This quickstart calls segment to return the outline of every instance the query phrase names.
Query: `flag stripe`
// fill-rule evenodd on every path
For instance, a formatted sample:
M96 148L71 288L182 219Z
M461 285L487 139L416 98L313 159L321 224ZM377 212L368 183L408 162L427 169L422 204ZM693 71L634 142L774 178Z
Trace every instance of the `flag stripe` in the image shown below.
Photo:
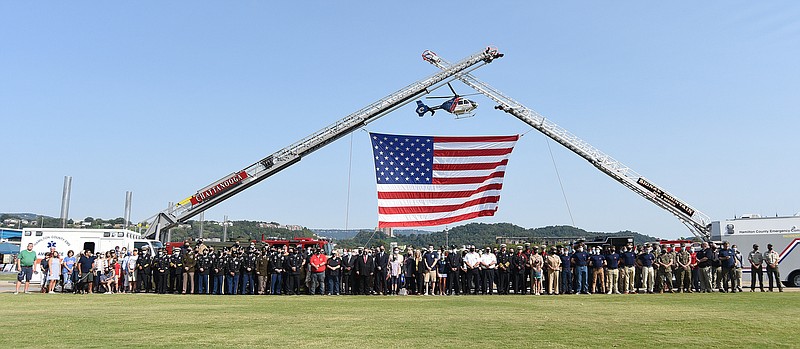
M427 213L449 212L480 204L492 203L496 204L499 200L499 195L497 196L487 196L457 204L449 205L425 206L407 206L385 207L379 207L379 214L404 214Z
M407 198L399 199L378 199L378 205L381 207L392 207L415 206L433 206L454 205L486 196L499 196L501 191L499 190L493 190L489 191L476 193L467 197L446 198L428 199Z
M483 156L503 155L510 154L514 148L500 148L498 149L477 149L455 150L444 150L446 149L439 150L435 149L433 152L434 157L460 157Z
M519 135L514 135L512 136L437 136L433 137L434 142L438 143L457 142L509 142L507 141L515 142L519 139Z
M411 191L381 191L379 188L378 195L378 199L432 199L455 198L460 198L469 197L474 194L492 190L498 190L502 189L502 183L492 183L477 188L473 190L445 191L433 191L429 192Z
M453 164L433 163L433 171L451 171L474 170L478 170L493 169L499 166L505 166L508 162L508 158L498 162L486 163L457 163Z
M391 222L379 221L379 228L392 227L424 227L442 225L485 216L493 216L496 210L485 210L461 215L424 221L420 220L414 220L398 222Z
M486 176L476 177L471 177L449 178L440 178L434 177L432 181L433 184L460 184L477 183L481 183L488 179L493 178L503 177L506 171L498 171Z

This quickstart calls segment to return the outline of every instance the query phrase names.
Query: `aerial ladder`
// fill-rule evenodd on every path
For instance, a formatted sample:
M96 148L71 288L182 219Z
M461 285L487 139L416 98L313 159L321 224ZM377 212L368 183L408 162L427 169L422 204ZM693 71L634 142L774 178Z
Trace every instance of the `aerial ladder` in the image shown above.
M588 161L598 169L634 192L674 215L696 236L704 241L711 241L710 228L711 221L708 216L692 207L623 164L564 129L538 113L476 78L469 72L461 72L456 74L456 78L498 104L495 108L501 110L514 116ZM453 66L431 50L423 52L422 56L425 61L443 70L448 69Z
M147 228L145 236L161 240L161 232L170 229L288 167L298 162L303 157L368 124L431 91L436 89L453 80L456 74L466 74L487 64L503 56L495 47L489 47L463 59L455 64L451 64L440 72L413 83L385 97L286 147L241 170L230 174L196 192L196 193L145 220Z

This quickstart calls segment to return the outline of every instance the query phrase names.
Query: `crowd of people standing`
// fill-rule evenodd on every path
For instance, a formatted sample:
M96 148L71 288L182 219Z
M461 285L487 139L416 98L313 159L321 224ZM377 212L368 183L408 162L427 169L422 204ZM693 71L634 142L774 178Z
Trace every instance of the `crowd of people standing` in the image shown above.
M39 264L44 274L42 292L109 293L125 293L129 292L230 295L236 294L287 295L307 294L336 295L411 295L510 294L525 295L670 293L675 292L743 292L741 279L744 262L749 263L752 273L750 291L764 291L763 272L767 273L770 292L774 281L779 291L783 292L778 269L778 255L769 244L763 254L755 244L746 259L736 246L703 243L701 247L695 249L689 244L663 246L657 243L634 246L594 246L581 242L574 245L549 247L524 244L510 250L503 243L499 248L470 246L417 249L409 247L404 251L394 247L389 253L383 247L336 250L327 255L322 248L303 248L299 246L257 246L253 241L247 246L236 245L215 250L198 240L193 247L188 241L168 254L165 249L155 251L120 248L96 254L87 249L76 256L73 250L63 255L52 249ZM32 268L32 244L17 259L18 280L17 293L22 281L29 281Z

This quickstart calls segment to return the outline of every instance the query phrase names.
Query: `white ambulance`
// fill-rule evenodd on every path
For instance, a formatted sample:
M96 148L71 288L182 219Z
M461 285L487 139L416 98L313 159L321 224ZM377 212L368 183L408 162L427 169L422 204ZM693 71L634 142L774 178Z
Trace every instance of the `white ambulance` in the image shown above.
M738 249L742 254L743 260L743 283L742 288L750 288L750 264L747 260L749 253L752 249L753 244L759 244L759 251L763 253L767 251L767 244L773 244L773 250L779 254L779 262L778 267L781 279L788 286L800 287L800 250L795 253L795 249L800 243L800 214L795 216L775 217L761 217L757 215L746 215L740 218L716 222L712 222L711 237L712 241L728 241L733 245L737 245ZM766 269L763 279L766 287L767 282Z
M53 249L58 252L62 259L66 256L68 251L73 250L77 259L83 251L90 250L94 253L98 253L113 250L117 247L121 248L126 247L128 251L134 249L148 248L153 252L163 247L161 241L144 239L140 233L123 229L79 229L57 228L23 228L20 249L26 249L29 242L33 244L33 251L37 253L36 272L41 270L39 264L46 253ZM41 273L35 273L31 281L35 283L41 281Z

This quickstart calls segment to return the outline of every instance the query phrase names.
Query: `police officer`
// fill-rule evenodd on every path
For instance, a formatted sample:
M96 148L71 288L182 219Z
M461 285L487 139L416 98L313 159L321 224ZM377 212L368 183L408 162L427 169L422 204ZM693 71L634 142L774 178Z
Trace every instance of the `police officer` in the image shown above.
M139 285L140 291L145 291L143 292L148 293L153 290L152 279L152 272L153 254L151 254L149 248L143 248L138 260L137 261L137 267L139 273L138 278L140 281Z
M286 256L284 253L284 251L276 249L270 255L268 264L270 276L270 294L275 295L281 295L283 287L283 275L285 270L284 268L286 261Z
M773 250L773 245L768 243L767 247L768 251L764 255L764 262L766 265L769 287L769 291L773 293L773 279L776 281L779 292L783 292L783 287L781 282L780 275L778 267L779 260L779 256L777 252Z
M757 278L758 280L759 287L762 293L764 292L763 279L763 266L764 258L763 254L759 250L759 245L753 244L753 249L748 256L748 260L751 265L751 284L750 288L751 292L755 292L756 280Z
M287 280L287 288L288 286L287 294L294 295L298 295L301 289L299 288L301 269L303 265L303 257L294 247L290 247L289 251L289 255L286 260Z
M183 273L183 262L182 257L179 249L174 249L171 257L169 257L169 264L170 278L168 290L169 293L180 294L181 290L182 283L181 281Z
M152 262L156 278L156 292L159 294L165 294L167 291L167 274L169 271L170 257L166 255L165 250L161 249L159 252L158 256L155 257Z
M496 254L497 260L497 273L498 277L497 286L498 294L503 295L507 295L509 290L509 277L511 262L511 255L508 253L506 244L500 244L500 251Z

